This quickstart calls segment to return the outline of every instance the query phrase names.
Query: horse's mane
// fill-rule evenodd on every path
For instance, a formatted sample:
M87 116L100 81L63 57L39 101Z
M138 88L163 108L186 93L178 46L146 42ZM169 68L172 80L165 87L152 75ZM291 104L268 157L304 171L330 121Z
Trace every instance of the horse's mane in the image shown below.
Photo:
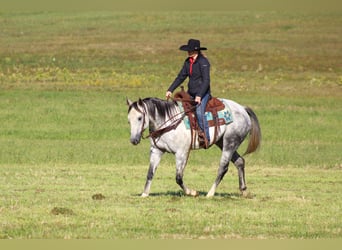
M150 115L153 119L156 119L157 115L162 119L164 119L165 120L168 116L170 119L175 112L178 105L177 102L172 101L168 101L162 100L158 98L153 98L149 97L142 100L142 101L146 106L148 110L147 110Z

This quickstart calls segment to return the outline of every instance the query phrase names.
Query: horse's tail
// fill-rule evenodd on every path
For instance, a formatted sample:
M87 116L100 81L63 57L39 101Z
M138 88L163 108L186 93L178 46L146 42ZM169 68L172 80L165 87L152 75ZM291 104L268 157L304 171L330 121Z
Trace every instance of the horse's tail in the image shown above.
M261 141L261 131L258 119L256 115L252 109L248 107L244 107L247 112L251 120L251 125L250 136L248 146L244 155L254 152L259 148Z

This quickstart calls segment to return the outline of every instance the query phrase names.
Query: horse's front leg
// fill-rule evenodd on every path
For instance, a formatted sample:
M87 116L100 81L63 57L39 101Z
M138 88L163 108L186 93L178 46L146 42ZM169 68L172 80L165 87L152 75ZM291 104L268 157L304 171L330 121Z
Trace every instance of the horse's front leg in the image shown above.
M196 190L192 190L190 189L184 184L183 179L184 170L186 166L188 158L188 153L190 152L185 152L187 153L176 154L176 180L177 184L181 187L186 195L194 196L198 196L198 192Z
M160 162L163 152L156 148L152 146L151 145L150 154L150 163L147 175L147 177L145 185L144 190L141 196L144 197L150 196L149 195L150 189L153 177Z

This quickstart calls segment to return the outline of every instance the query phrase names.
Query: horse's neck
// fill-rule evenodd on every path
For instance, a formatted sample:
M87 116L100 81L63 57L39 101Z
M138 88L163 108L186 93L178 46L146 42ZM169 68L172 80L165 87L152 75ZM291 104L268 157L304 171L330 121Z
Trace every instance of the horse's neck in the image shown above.
M161 119L161 118L158 114L154 120L150 115L149 118L149 127L151 131L154 131L161 128L161 127L165 127L165 126L168 122L169 118L166 116L165 118L167 119Z
M181 112L177 105L176 107L175 105L174 111L170 114L170 116L167 114L166 114L164 119L158 112L154 120L149 114L149 126L151 131L153 131L159 129L164 128L173 124L177 119L181 118Z
M149 118L149 129L150 131L154 131L158 129L160 125L159 126L160 122L159 123L157 119L153 119L150 115Z

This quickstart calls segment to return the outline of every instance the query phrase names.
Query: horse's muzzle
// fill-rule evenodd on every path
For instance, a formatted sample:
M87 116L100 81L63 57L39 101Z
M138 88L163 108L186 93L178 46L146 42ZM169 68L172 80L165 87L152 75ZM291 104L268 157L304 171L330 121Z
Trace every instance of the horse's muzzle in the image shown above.
M136 138L131 138L130 141L133 145L136 145L140 143L140 137L134 137Z

